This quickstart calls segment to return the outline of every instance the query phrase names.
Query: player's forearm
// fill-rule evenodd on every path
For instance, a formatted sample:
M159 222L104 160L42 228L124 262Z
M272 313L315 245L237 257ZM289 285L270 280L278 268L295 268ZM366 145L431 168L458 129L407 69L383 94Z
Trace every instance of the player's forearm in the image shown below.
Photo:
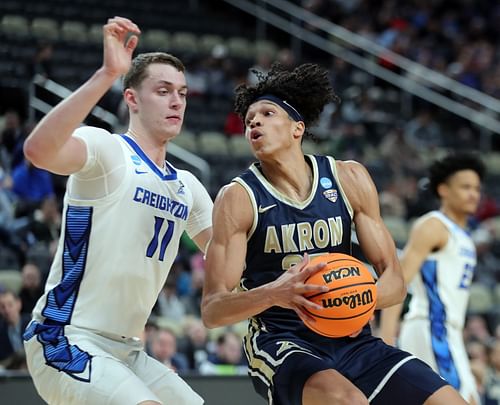
M377 282L377 304L376 309L383 309L403 302L406 296L406 288L402 274L391 268L385 270Z
M403 306L402 304L398 304L393 306L383 309L380 314L380 318L379 337L383 339L386 343L395 346L400 322L400 318Z
M273 306L272 299L272 295L266 286L262 286L248 291L236 292L220 292L204 297L201 306L202 319L207 328L214 328L224 326L242 321L256 315Z
M71 95L60 103L47 114L40 122L31 133L25 142L24 147L24 151L27 158L37 166L44 167L44 162L49 161L57 154L76 128L81 124L92 109L102 97L109 89L117 77L109 74L102 67L85 83Z

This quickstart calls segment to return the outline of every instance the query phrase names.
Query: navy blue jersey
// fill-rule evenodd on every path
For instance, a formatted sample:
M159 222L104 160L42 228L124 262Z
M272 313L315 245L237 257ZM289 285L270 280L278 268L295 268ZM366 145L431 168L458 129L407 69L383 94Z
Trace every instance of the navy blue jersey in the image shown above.
M292 200L281 193L266 180L258 163L254 163L250 168L234 180L243 186L249 194L254 210L254 222L248 236L246 260L246 267L243 273L240 286L243 290L249 290L275 280L294 264L300 262L305 252L312 256L332 252L351 254L351 234L352 210L339 182L334 159L330 157L306 155L312 169L313 177L311 193L307 199L301 203ZM273 307L256 316L263 327L270 331L276 328L282 331L303 329L309 331L294 311L279 307Z

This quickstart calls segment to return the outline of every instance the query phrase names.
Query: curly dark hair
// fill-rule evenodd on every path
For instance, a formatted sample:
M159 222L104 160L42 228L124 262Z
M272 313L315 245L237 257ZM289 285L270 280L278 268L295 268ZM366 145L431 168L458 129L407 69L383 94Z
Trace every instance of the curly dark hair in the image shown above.
M330 82L328 71L319 65L308 63L300 65L291 71L287 70L279 63L274 63L267 75L255 70L251 71L257 75L258 83L252 86L241 84L235 90L235 111L244 120L249 106L259 97L268 94L276 96L290 104L302 115L306 128L304 136L311 136L308 130L318 119L325 105L330 102L340 103L340 98L335 94Z
M442 159L437 161L432 164L429 170L429 188L435 195L439 197L437 189L440 184L444 183L455 173L462 170L472 170L477 173L482 182L486 170L484 164L476 155L468 153L455 153L447 156Z

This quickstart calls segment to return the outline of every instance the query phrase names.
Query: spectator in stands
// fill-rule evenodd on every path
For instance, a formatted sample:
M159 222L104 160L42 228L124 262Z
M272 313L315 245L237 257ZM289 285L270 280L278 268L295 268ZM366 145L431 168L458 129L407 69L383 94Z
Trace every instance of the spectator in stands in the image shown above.
M8 172L3 169L0 161L0 244L4 249L0 249L3 253L2 260L6 261L10 260L16 262L15 267L24 261L24 255L22 239L22 234L24 233L29 220L27 217L16 217L15 197L12 192L12 178ZM7 263L3 263L5 266Z
M424 165L416 148L407 142L404 132L404 124L400 122L390 129L380 142L379 149L380 156L392 170L395 173L401 173L402 170L409 169L413 172L417 172L424 169Z
M54 197L54 192L53 183L51 175L48 171L36 167L28 160L24 159L22 163L15 167L12 174L13 184L12 190L18 199L21 206L29 212L38 206L45 198Z
M436 121L433 118L432 114L429 109L424 109L419 112L417 116L412 119L406 124L404 133L405 133L406 142L413 147L420 151L431 149L442 145L441 132L440 128Z
M464 340L469 341L476 340L483 343L483 344L487 344L491 339L491 334L490 334L486 320L483 315L475 314L473 315L469 315L467 318L464 329Z
M22 147L26 134L22 126L19 114L16 110L7 110L4 115L4 125L0 135L0 166L8 173L23 160L23 156Z
M480 222L496 216L500 214L500 207L498 201L486 191L485 191L482 196L478 209L476 213L475 218Z
M28 237L27 241L31 246L38 243L42 245L50 257L54 255L56 250L62 221L61 214L55 196L48 196L41 201L39 208L35 209L30 218L30 221L27 227Z
M42 41L38 43L36 52L32 60L28 63L27 70L30 79L34 79L35 75L39 75L46 79L54 79L53 74L53 54L54 50L52 42ZM51 106L55 106L60 99L57 95L41 86L35 86L35 96L39 99ZM36 119L41 119L44 115L36 111Z
M19 295L22 304L21 309L21 313L30 315L37 301L42 295L44 291L43 288L41 272L38 266L33 263L26 263L22 268L22 283Z
M43 41L37 44L36 52L32 60L28 66L28 73L30 78L33 78L37 73L48 79L52 78L53 62L53 45L49 42Z
M479 340L472 338L466 342L466 349L468 357L470 360L470 362L474 362L477 366L482 364L485 368L488 364L488 351L487 344Z
M500 338L492 341L489 348L489 363L490 367L488 368L487 373L484 384L485 388L485 401L484 405L495 405L500 404Z
M499 274L500 264L500 258L495 255L492 250L493 237L491 231L489 230L481 224L472 234L472 237L476 247L477 257L476 269L475 269L473 281L481 283L486 286L494 286L497 281L497 275Z
M144 329L143 334L141 337L142 342L144 342L144 349L146 353L150 356L152 356L151 351L151 344L153 339L153 335L160 329L154 316L150 316L146 324Z
M215 353L210 353L206 361L200 367L200 372L203 374L208 374L233 375L238 374L242 375L247 373L247 363L243 355L241 342L241 338L232 331L228 330L218 337L216 345Z
M243 122L239 116L233 110L227 114L225 121L223 131L225 135L229 137L232 136L244 136L244 127Z
M180 373L188 371L189 367L189 363L185 355L177 351L177 340L176 336L172 330L164 328L161 328L151 335L151 345L150 343L151 354L154 358L175 371Z
M273 61L271 56L268 50L261 50L256 53L255 63L249 71L246 82L249 84L254 84L258 82L258 74L267 74L270 68Z
M203 363L207 360L210 349L210 343L208 337L208 332L200 318L194 317L187 320L184 328L185 338L182 343L182 352L186 354L189 364L189 369L198 371Z
M158 297L157 302L153 311L158 316L162 317L167 318L173 321L182 321L186 313L186 309L184 304L179 297L177 293L175 280L173 280L173 277L169 277L166 282L163 288Z
M188 313L200 317L201 315L200 309L205 272L204 264L205 265L203 254L197 252L191 256L190 261L189 286L189 294L183 297Z
M24 350L22 336L25 328L30 320L30 316L26 314L21 314L21 301L17 295L12 291L7 290L0 292L0 362L5 368L12 369L26 368Z

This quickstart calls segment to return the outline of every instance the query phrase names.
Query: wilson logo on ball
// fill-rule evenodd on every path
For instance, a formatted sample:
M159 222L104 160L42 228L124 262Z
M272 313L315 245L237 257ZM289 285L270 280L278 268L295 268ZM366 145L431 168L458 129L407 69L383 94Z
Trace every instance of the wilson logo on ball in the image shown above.
M323 308L330 308L334 307L347 306L352 309L354 309L359 306L365 306L374 302L372 291L368 290L361 293L343 296L342 298L331 298L323 299L321 300Z

